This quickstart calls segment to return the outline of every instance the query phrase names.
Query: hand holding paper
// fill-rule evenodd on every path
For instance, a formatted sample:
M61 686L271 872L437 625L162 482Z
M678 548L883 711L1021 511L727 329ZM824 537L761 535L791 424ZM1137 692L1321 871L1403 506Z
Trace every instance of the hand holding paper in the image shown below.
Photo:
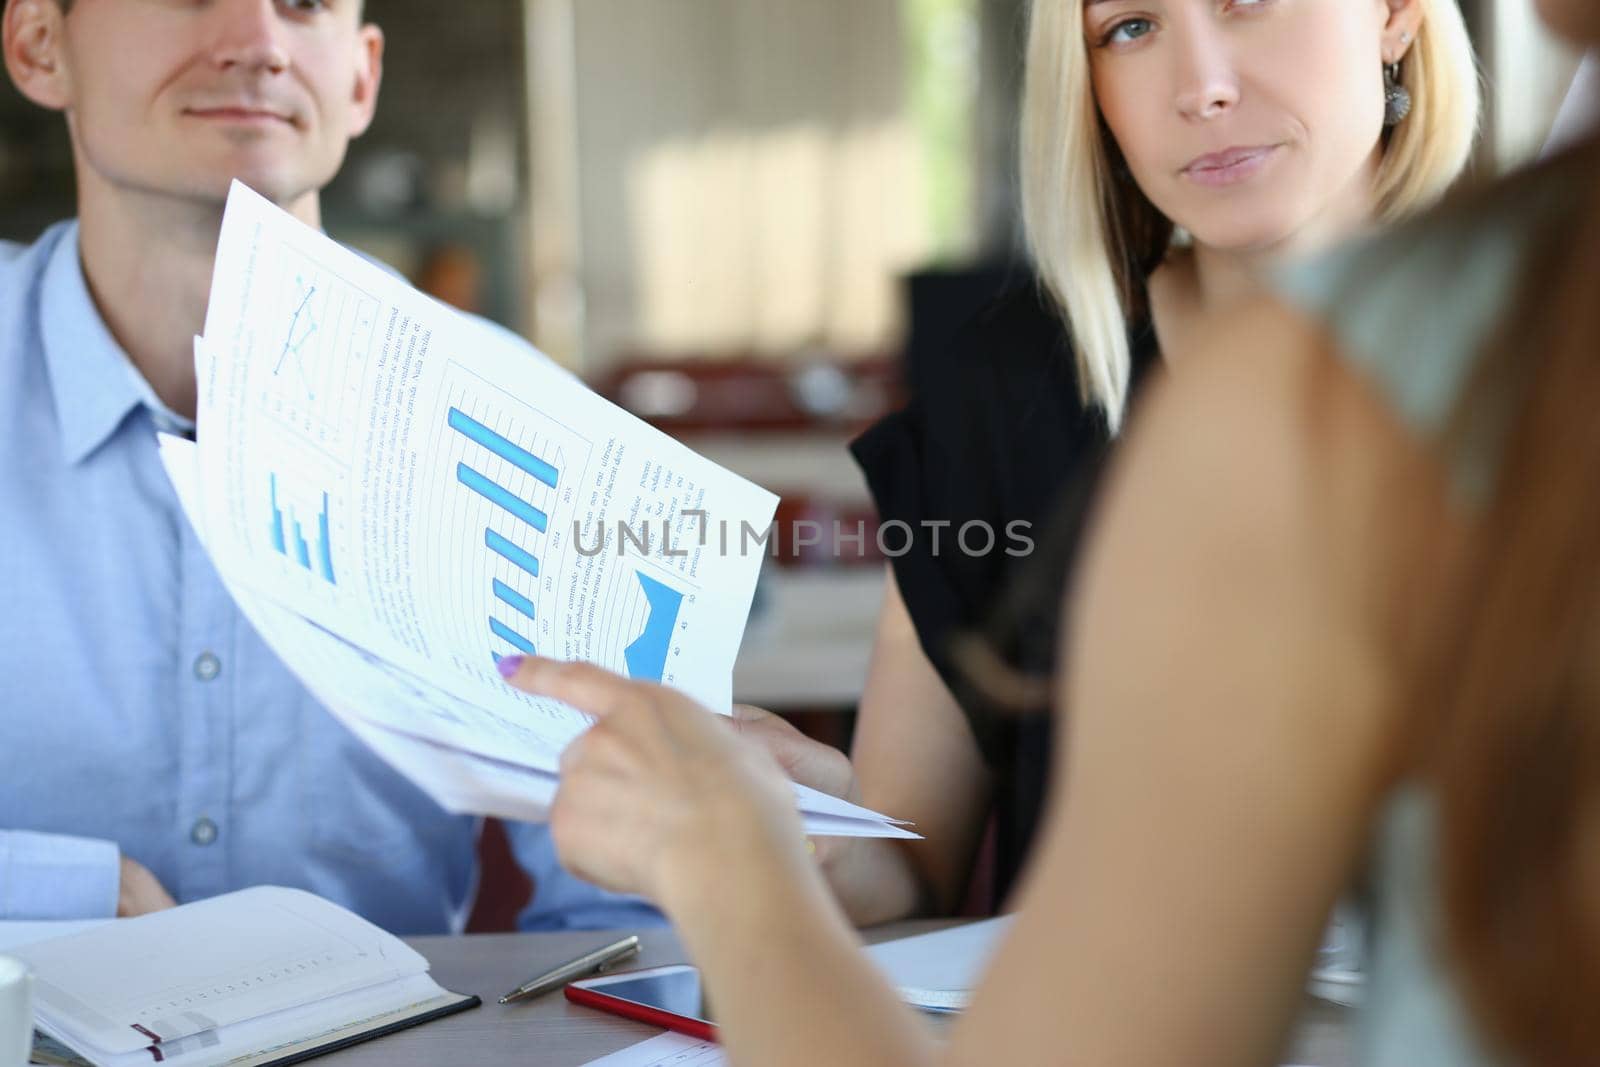
M716 711L730 711L732 672L764 546L743 534L765 532L777 500L601 399L516 338L448 309L282 212L236 182L225 212L204 336L196 339L199 445L164 437L162 458L226 585L262 636L327 707L370 746L449 809L530 819L542 818L555 789L561 752L590 722L569 704L512 690L495 669L501 656L534 654L596 663L636 681L668 685ZM796 789L815 833L913 836L866 809Z
M592 665L521 657L502 661L511 682L525 692L558 699L598 718L596 725L569 746L562 759L562 784L552 816L552 832L564 866L584 879L616 891L641 894L674 911L673 891L693 883L675 876L675 869L724 870L730 865L717 859L793 852L804 863L801 823L795 812L790 783L775 760L763 748L740 739L728 721L719 721L684 695L663 687L634 682Z

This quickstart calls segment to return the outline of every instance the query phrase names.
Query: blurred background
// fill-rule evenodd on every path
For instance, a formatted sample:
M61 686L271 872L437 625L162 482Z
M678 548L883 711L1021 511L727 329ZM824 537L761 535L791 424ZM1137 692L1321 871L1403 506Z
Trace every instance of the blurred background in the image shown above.
M335 237L386 260L434 295L512 327L625 406L784 497L780 518L866 526L865 553L790 552L768 563L735 682L736 698L795 714L812 733L843 743L863 677L882 580L866 489L843 447L864 425L902 402L906 362L922 341L953 329L1013 271L1018 243L1014 137L1027 0L454 0L368 0L368 15L387 30L386 70L378 117L323 200L326 226ZM1479 170L1502 170L1538 151L1576 62L1538 29L1528 0L1465 0L1484 68L1490 106ZM27 240L74 210L71 162L61 117L32 107L8 83L0 91L0 239Z

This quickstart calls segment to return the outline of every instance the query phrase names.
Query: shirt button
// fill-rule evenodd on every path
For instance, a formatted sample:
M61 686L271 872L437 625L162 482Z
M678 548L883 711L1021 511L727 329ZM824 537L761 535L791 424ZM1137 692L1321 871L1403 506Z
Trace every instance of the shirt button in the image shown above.
M218 833L218 829L215 823L207 817L201 817L193 825L191 832L191 840L196 844L202 846L208 846L216 840Z
M214 679L219 675L221 668L220 660L213 654L209 652L205 652L196 659L193 666L195 677L202 681L209 681Z

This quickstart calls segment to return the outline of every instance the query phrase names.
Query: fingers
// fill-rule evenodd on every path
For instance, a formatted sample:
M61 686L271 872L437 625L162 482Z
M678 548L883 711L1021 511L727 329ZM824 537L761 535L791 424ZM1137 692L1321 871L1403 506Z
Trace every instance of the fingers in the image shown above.
M829 794L844 797L854 789L854 769L848 758L836 748L809 737L785 719L760 709L736 706L734 726L742 738L766 751L792 780Z
M732 719L741 724L747 723L758 724L770 723L774 721L783 722L781 718L768 711L758 707L746 704L734 704Z
M118 917L132 917L173 907L176 902L151 872L141 864L123 855L120 861L120 879L118 909Z
M533 656L506 656L498 661L499 670L509 683L522 691L559 700L589 714L603 718L640 701L638 684L594 665L575 661L566 662Z
M730 722L736 732L770 747L774 745L781 747L789 737L804 737L799 730L779 715L751 705L735 704Z

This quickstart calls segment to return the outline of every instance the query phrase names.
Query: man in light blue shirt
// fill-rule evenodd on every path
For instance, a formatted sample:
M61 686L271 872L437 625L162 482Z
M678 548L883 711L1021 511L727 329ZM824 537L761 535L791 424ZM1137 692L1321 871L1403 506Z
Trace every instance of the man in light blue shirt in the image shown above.
M132 914L265 882L307 888L402 934L460 930L475 892L477 819L449 815L366 750L306 693L236 611L184 516L158 461L154 431L192 432L196 388L190 338L201 329L226 188L237 176L309 224L320 225L319 194L373 114L381 73L382 33L362 21L359 0L212 0L205 4L112 0L6 0L4 54L13 83L36 104L65 112L77 167L79 215L26 247L0 243L0 669L0 918L73 918ZM622 926L660 920L650 908L580 883L558 868L545 826L513 826L513 849L536 883L524 928Z

